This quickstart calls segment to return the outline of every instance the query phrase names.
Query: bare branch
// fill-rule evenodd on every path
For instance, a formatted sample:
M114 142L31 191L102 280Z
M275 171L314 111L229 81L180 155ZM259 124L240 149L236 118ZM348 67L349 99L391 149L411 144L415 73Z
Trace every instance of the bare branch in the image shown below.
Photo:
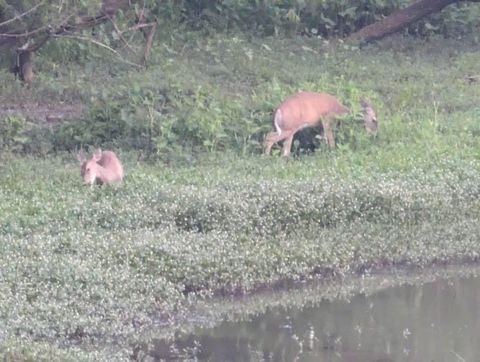
M56 38L64 38L80 40L90 42L98 46L108 50L113 53L117 56L125 63L138 68L143 68L143 66L139 64L123 59L122 55L112 48L105 44L96 40L87 37L71 35L61 34L54 34L53 37Z
M50 24L47 24L33 30L22 32L24 33L0 33L0 39L3 38L27 38L38 34L42 32L47 32L52 30L53 29L57 29L56 31L62 27L64 27L68 20L74 16L74 14L72 14L68 16L61 22L59 24L56 28Z
M25 16L34 11L44 3L44 1L41 1L41 2L35 5L35 6L21 14L17 15L14 17L1 23L0 22L0 27L3 26L20 19Z
M145 23L137 24L131 27L126 29L123 31L121 32L123 33L131 31L133 31L144 28L153 26L155 23L156 22L152 22L148 23Z
M13 38L11 39L20 38L27 38L45 31L50 27L47 25L41 27L31 31L27 31L22 33L0 33L0 39L3 38Z
M153 42L153 38L156 31L157 24L158 23L154 22L152 27L149 33L148 32L147 41L145 46L144 55L144 63L146 67L147 63L148 56L152 47Z
M120 30L115 22L112 18L111 16L107 15L114 28L116 33L118 34L119 38L123 41L129 51L130 50L133 54L137 54L136 53L131 47L127 41L123 36L123 32Z

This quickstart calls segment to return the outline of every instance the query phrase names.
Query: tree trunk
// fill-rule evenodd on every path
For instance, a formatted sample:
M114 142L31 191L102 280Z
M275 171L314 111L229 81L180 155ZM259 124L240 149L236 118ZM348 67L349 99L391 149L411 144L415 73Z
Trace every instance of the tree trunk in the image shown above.
M33 64L34 52L29 50L18 50L18 59L17 70L19 74L21 80L27 84L31 84L33 80L34 75L33 68Z
M422 18L433 13L438 12L450 4L455 3L462 0L420 0L405 8L397 11L383 19L373 24L369 25L350 35L347 40L357 42L368 41L378 39L398 31L410 24L421 19ZM477 3L480 0L470 0Z

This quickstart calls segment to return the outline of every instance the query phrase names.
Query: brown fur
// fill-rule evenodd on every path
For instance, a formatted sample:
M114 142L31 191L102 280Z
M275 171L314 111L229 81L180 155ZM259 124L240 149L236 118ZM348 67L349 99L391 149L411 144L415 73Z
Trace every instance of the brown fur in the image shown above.
M101 149L97 149L90 160L87 161L82 151L77 156L80 163L80 173L84 183L92 185L95 183L105 184L118 183L122 182L124 174L122 164L114 152L110 151L102 151Z
M265 153L269 154L273 145L280 141L285 140L282 151L282 155L289 156L294 135L300 130L307 127L313 127L321 123L324 130L324 136L328 145L333 148L335 144L332 127L332 123L336 116L349 112L349 109L343 105L333 96L325 93L305 92L301 92L288 98L279 105L275 112L273 121L275 130L267 134L265 142Z
M300 92L283 101L275 111L272 122L274 131L268 133L265 139L265 153L269 154L273 145L278 142L284 140L282 151L282 156L289 156L294 135L303 128L312 127L322 124L326 143L331 147L335 147L335 141L333 133L334 122L336 117L342 114L348 113L349 109L338 101L335 97L327 93L305 92ZM366 100L362 98L361 103L364 116L365 127L368 134L375 134L377 130L378 124L374 110Z

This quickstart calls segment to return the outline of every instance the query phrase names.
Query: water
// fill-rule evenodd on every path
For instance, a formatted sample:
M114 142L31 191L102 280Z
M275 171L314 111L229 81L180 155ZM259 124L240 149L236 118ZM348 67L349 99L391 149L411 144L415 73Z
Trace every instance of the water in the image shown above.
M254 316L243 322L223 322L213 329L196 329L193 334L179 336L174 342L156 341L147 353L152 359L191 359L215 361L353 361L357 362L418 361L480 361L480 277L474 276L463 278L454 276L446 279L412 285L405 285L376 292L370 295L357 294L347 300L321 300L313 305L298 307L279 307L267 308L265 313Z

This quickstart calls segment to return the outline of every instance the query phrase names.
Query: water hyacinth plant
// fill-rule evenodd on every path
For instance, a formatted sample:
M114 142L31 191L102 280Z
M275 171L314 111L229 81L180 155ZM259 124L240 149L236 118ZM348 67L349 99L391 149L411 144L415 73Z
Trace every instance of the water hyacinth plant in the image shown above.
M6 336L20 335L29 340L51 340L70 349L77 345L100 350L110 343L125 345L158 324L167 324L195 299L220 293L247 293L266 285L274 285L283 281L374 270L391 265L425 266L435 262L474 261L480 254L480 246L477 241L479 209L480 177L478 162L469 161L462 164L446 161L435 170L416 169L405 175L396 172L358 176L339 175L333 167L325 168L323 174L307 173L302 181L282 176L283 171L267 167L268 159L238 161L259 163L255 180L230 174L226 167L205 164L203 171L217 175L215 179L188 180L188 174L202 174L202 166L196 171L188 167L178 171L179 178L168 181L168 172L159 172L156 166L127 164L128 173L123 187L82 188L75 164L61 159L35 160L13 158L2 166L1 242L2 288L0 305ZM299 162L286 164L292 175L303 170L306 165ZM311 166L322 163L319 158L305 161Z

